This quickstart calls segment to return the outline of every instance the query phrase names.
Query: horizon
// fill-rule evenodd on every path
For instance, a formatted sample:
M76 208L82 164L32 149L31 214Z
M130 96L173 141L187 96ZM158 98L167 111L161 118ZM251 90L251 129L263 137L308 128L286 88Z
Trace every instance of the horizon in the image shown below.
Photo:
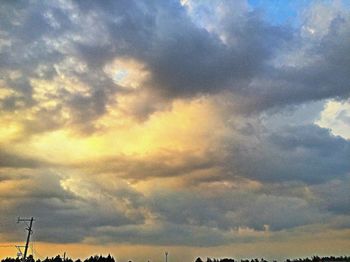
M165 251L170 253L170 262L181 260L193 261L198 257L231 257L238 259L262 257L269 260L301 257L349 255L350 239L350 2L346 0L234 0L180 0L32 1L2 1L0 8L0 257L16 255L15 244L23 245L26 237L25 224L16 224L16 217L36 217L32 238L38 257L51 257L65 252L74 258L108 253L123 260L141 261L147 257L153 262L161 262Z
M109 253L105 255L99 254L92 255L85 258L78 258L74 259L66 256L66 252L64 252L63 257L59 254L55 256L42 258L42 259L38 258L34 258L32 254L28 256L27 261L31 262L38 261L49 261L47 262L53 261L57 262L62 261L77 261L75 262L83 261L85 262L102 261L106 262L111 261L124 261L110 254ZM337 261L342 262L350 260L350 256L328 256L324 257L315 255L311 257L286 258L284 258L283 261L288 262L309 262L314 261L312 262L317 262L326 261L324 262ZM210 262L232 262L236 261L247 262L270 262L264 258L259 257L255 258L246 258L238 259L226 257L215 258L211 257L207 257L203 259L200 257L196 257L191 261L197 262L201 262L205 261ZM22 261L20 257L15 258L7 257L0 260L4 262ZM147 259L148 262L152 261L154 260ZM162 254L166 256L169 254L168 253ZM133 260L127 259L128 262L130 262ZM274 262L279 260L273 259ZM165 261L168 261L167 258L165 258Z

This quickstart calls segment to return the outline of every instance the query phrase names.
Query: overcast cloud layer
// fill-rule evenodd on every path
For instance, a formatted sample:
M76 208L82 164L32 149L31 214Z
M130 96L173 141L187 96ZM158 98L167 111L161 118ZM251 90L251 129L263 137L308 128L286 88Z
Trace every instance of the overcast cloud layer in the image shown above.
M350 220L350 105L350 11L346 3L318 1L297 5L292 17L285 20L278 15L271 16L268 8L244 1L121 1L4 1L0 8L0 200L0 242L21 241L24 235L14 222L17 216L35 216L37 220L36 240L49 243L138 244L175 246L208 247L240 243L256 243L267 238L281 240L322 232L338 232L341 238L349 238Z

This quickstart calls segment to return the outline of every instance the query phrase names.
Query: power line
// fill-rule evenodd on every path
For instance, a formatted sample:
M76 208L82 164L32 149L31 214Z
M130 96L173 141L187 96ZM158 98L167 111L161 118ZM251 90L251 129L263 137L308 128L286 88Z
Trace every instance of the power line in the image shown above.
M36 241L34 235L32 238L31 248L32 246L32 252L34 256L35 254L35 257L40 257L38 258L42 259L45 257L43 256L37 251L36 246Z

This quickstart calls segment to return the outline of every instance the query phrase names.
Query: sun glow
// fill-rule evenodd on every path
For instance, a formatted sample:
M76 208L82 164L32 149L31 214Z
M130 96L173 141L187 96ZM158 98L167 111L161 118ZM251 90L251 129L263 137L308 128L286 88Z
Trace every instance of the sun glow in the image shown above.
M212 126L218 127L223 124L217 114L209 100L203 99L200 99L188 102L180 101L175 102L169 111L158 112L150 116L148 120L143 122L139 122L131 119L113 119L113 115L118 114L113 112L98 121L98 125L103 126L103 132L97 132L90 135L80 134L71 129L62 129L33 136L26 144L17 145L16 149L29 155L34 155L47 160L59 163L72 163L92 159L115 156L116 155L135 155L140 157L145 156L154 155L165 150L176 151L201 151L207 148L217 138L216 133L212 131Z

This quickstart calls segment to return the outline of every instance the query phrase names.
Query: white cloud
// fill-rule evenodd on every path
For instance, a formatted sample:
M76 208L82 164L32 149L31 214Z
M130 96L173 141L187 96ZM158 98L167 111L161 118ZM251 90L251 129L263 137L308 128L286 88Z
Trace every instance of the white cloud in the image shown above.
M350 101L341 101L331 100L326 103L324 108L320 115L319 119L314 122L321 127L325 128L330 129L333 134L340 136L346 139L350 139Z

